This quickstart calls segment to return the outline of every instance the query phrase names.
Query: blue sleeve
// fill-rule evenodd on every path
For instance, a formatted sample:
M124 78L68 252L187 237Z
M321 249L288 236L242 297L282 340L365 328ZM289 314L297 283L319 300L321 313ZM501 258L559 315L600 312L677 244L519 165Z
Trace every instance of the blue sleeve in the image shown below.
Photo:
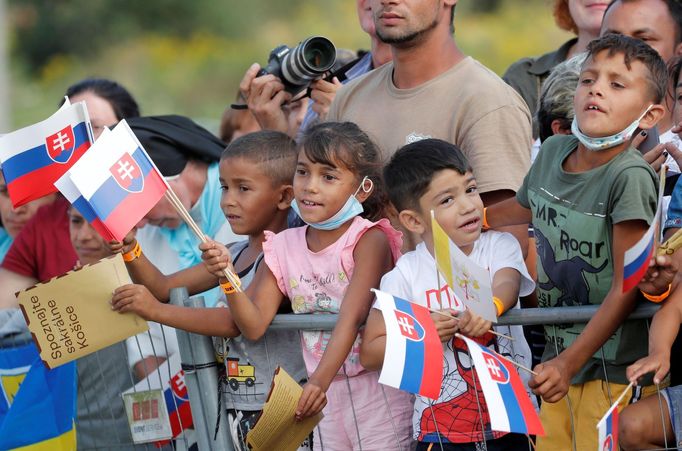
M667 213L666 220L664 226L664 230L670 228L678 228L682 227L682 183L677 183L672 192L671 199Z

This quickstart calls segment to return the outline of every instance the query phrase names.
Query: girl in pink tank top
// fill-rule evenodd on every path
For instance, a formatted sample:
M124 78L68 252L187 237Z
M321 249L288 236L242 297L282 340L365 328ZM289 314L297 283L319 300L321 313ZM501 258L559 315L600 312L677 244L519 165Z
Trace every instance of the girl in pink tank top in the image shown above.
M296 173L294 178L292 207L307 225L286 230L276 235L268 232L263 247L265 264L261 266L245 293L237 292L226 294L234 320L245 338L255 340L263 335L283 302L290 300L294 313L339 314L334 331L301 331L301 345L309 376L296 410L298 420L324 411L324 417L315 433L315 449L408 449L411 433L412 402L409 394L378 384L378 373L363 369L359 360L360 329L367 317L374 298L369 289L378 287L381 277L393 267L400 254L401 234L392 228L383 211L388 202L380 177L381 164L378 150L365 133L352 123L322 123L310 128L301 140ZM206 261L212 271L225 266L224 258Z

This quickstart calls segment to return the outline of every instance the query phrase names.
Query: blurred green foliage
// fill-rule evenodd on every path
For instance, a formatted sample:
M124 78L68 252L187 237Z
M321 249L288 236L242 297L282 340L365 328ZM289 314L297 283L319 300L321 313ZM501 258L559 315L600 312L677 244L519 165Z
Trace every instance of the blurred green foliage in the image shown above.
M20 127L42 119L54 111L67 86L85 76L99 76L117 80L129 89L137 99L144 114L179 113L195 118L214 130L225 107L233 101L241 75L252 62L265 63L270 50L279 44L293 45L309 35L318 34L327 36L339 47L355 49L369 47L369 38L359 29L354 2L350 0L226 0L219 2L211 0L8 0L8 15L11 58L11 107L13 128ZM463 50L501 74L510 63L523 56L540 54L556 48L570 36L557 29L551 18L551 0L464 0L459 2L455 21L457 42Z

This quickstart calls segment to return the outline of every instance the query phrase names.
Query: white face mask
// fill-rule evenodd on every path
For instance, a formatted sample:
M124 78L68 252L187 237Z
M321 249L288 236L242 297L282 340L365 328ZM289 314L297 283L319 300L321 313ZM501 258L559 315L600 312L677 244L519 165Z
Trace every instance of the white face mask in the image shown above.
M350 195L346 202L336 214L326 220L316 223L307 222L302 217L296 199L293 200L291 206L298 216L311 227L321 230L335 230L349 220L362 213L364 209L361 202L360 203L356 197L361 188L365 193L369 193L372 190L373 186L372 180L365 176L354 194ZM369 187L365 188L365 182L369 181Z
M604 137L591 137L586 135L580 131L576 115L574 117L571 128L572 134L577 137L582 144L590 151L599 151L611 148L621 144L629 140L632 136L635 130L639 127L639 123L642 119L649 111L653 105L650 105L638 118L622 131L612 135Z

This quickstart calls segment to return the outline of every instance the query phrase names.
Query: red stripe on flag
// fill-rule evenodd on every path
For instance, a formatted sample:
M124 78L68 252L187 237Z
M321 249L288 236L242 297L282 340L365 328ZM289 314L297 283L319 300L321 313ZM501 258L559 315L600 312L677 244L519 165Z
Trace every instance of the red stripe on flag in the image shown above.
M511 363L502 358L498 358L499 362L503 364L507 370L510 376L510 383L518 401L518 404L525 421L528 433L529 434L543 436L545 435L544 429L537 413L518 373Z
M422 326L424 330L424 364L421 385L419 391L420 395L436 400L440 393L443 375L443 348L439 336L429 312L425 307L413 303L412 308L415 318Z
M94 229L107 241L111 241L115 239L113 235L109 230L102 222L100 218L95 218L91 224Z
M140 193L131 193L124 198L109 215L107 218L102 220L103 224L109 229L117 241L122 241L125 236L156 204L164 194L166 190L166 185L156 171L152 170L147 176L144 181L144 191Z
M54 182L70 169L77 160L90 148L90 142L85 142L75 150L68 163L64 164L54 163L36 170L30 172L16 179L7 185L8 192L13 205L15 208L31 201L45 196L58 191L54 184Z
M623 294L636 286L637 286L646 272L649 266L649 262L653 254L654 247L651 247L644 262L640 268L628 278L624 279L623 284Z

